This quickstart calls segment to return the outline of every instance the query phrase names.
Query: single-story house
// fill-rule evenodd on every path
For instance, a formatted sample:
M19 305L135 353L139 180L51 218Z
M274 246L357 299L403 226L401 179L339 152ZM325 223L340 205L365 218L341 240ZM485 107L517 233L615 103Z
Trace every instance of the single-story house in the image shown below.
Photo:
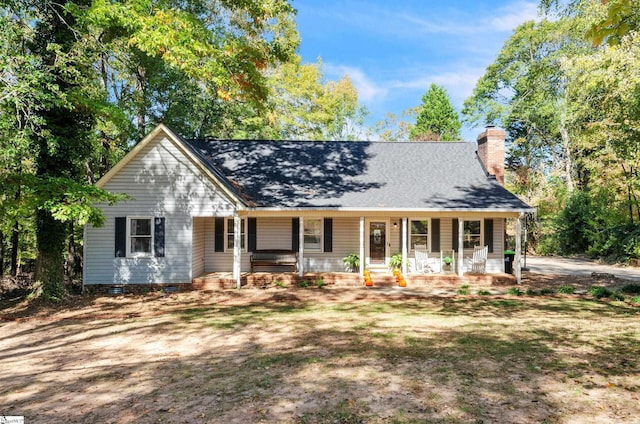
M414 273L413 252L415 245L427 245L430 261L441 262L441 251L453 251L458 276L468 271L465 264L476 245L488 246L487 273L500 273L505 271L504 255L506 218L515 218L519 235L522 215L533 210L503 187L505 131L489 126L478 138L477 142L260 141L252 140L186 140L161 124L139 143L96 184L107 191L129 194L130 199L111 206L101 204L106 220L102 227L85 226L84 239L84 285L191 283L194 278L209 272L232 272L239 286L242 273L251 271L251 252L269 248L296 252L297 272L339 272L345 270L344 257L353 253L362 257L360 270L386 268L393 254L403 253L402 272ZM514 261L516 278L520 279L519 257ZM517 237L516 256L521 251Z

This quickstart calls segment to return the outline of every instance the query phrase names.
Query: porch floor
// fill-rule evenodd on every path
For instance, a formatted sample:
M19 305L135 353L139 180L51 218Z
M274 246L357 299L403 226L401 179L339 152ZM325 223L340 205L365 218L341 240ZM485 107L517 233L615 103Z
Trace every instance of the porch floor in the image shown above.
M289 272L242 272L241 277L241 283L243 287L258 287L263 288L281 285L285 286L300 285L303 281L307 282L308 287L317 287L320 278L323 285L350 286L364 286L364 283L358 273L337 272L305 273L301 278L297 273ZM472 287L483 287L512 285L516 283L516 279L514 275L502 273L496 274L475 274L467 273L461 278L454 274L434 274L411 274L405 275L408 287L428 287L433 288L459 286L467 284ZM232 288L236 287L236 283L231 272L214 272L204 274L192 280L192 288L196 290L211 290ZM371 273L372 280L374 286L384 286L389 287L397 285L395 278L390 271L385 273Z

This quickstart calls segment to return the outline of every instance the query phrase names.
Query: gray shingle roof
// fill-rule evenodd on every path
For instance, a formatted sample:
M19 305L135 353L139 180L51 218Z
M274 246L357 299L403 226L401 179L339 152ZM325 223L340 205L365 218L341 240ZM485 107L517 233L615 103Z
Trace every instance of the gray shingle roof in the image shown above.
M254 207L277 208L407 209L426 210L529 210L529 207L487 175L477 156L475 143L453 142L377 142L200 140L191 140L186 143L207 166L218 175L223 176L245 202Z

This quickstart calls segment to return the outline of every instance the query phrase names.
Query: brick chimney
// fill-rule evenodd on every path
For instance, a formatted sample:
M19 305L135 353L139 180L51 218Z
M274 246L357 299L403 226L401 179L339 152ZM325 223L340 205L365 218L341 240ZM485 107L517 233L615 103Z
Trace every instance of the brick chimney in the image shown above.
M477 137L478 149L478 155L488 173L494 175L499 184L504 186L505 151L506 132L494 126L489 126Z

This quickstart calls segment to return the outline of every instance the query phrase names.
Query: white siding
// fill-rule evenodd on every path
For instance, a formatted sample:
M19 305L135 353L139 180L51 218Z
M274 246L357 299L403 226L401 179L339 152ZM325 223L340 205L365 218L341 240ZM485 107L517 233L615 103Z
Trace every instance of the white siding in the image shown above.
M193 221L192 240L193 244L192 255L192 275L194 278L202 275L205 271L205 225L207 218L195 217Z
M305 270L313 272L338 272L345 271L345 265L341 259L352 253L359 253L359 218L333 218L332 252L317 253L305 252Z
M192 216L232 215L233 205L222 191L207 179L199 169L161 131L157 137L105 184L104 189L108 191L129 194L133 199L120 202L113 206L103 206L105 225L99 228L87 226L86 230L84 263L85 269L85 284L190 283L192 278ZM115 234L115 218L135 215L165 217L165 258L114 258Z
M292 243L292 218L282 217L275 218L257 218L256 223L257 230L256 239L256 249L260 250L267 249L282 249L287 250L291 249Z

